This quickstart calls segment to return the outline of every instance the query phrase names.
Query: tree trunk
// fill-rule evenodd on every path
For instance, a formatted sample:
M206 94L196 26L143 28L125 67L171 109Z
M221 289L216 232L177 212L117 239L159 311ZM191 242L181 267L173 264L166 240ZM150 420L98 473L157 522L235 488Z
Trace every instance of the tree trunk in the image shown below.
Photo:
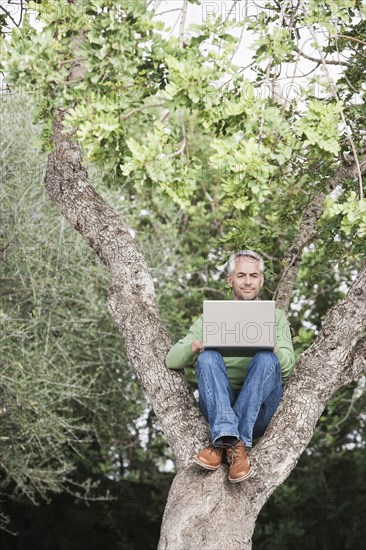
M227 479L228 467L225 465L215 472L206 471L194 464L187 467L180 468L172 484L164 514L158 550L197 550L203 548L218 550L225 548L236 550L250 550L256 517L256 509L252 506L249 492L240 484L231 484ZM250 478L245 484L251 484Z
M231 550L249 550L256 517L272 493L288 476L312 437L316 423L328 400L338 388L354 379L365 367L366 339L356 341L366 326L366 265L364 265L343 303L330 310L322 330L314 343L301 357L281 402L264 436L250 453L254 476L243 482L231 485L227 479L227 468L224 464L215 472L209 472L192 463L192 458L209 440L208 425L201 415L183 374L165 368L165 357L171 343L157 313L154 287L145 259L120 216L100 197L89 183L79 147L72 140L73 136L62 130L64 111L56 111L54 141L56 150L49 156L45 184L50 197L65 217L95 251L108 270L110 277L108 304L112 318L124 338L129 361L136 373L152 405L167 439L177 459L178 471L171 488L163 520L159 550L197 550L203 547L212 550L227 548ZM291 273L291 284L281 281L288 300L298 266L299 251L297 246L292 250ZM304 221L304 229L309 235L308 218L316 221L321 211L321 196L313 213ZM75 70L82 79L83 68L75 64L70 71L71 77Z
M109 307L114 322L123 335L130 363L136 372L149 399L177 459L178 472L172 486L164 516L159 549L198 549L204 544L212 550L227 545L234 549L249 549L256 517L271 494L287 477L311 439L317 421L328 400L338 388L356 377L365 367L365 340L356 341L366 324L366 265L360 272L344 302L330 311L322 330L314 343L303 355L294 372L278 409L266 433L250 454L254 475L244 482L233 486L228 482L225 465L214 473L203 471L192 462L192 456L209 441L207 424L200 413L183 375L165 368L165 356L171 344L157 313L153 283L144 258L122 219L103 200L88 183L87 174L82 165L80 150L62 130L63 113L59 112L54 136L56 148L49 158L45 183L50 196L70 223L81 233L106 266L110 274Z

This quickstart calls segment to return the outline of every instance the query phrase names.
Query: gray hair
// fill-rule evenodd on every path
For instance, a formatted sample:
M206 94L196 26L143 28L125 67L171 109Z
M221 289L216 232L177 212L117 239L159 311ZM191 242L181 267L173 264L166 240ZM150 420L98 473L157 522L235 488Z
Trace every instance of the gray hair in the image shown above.
M236 262L236 258L243 256L244 257L249 257L254 259L259 262L259 268L261 273L263 273L265 268L263 259L260 255L255 252L251 250L239 250L231 255L227 262L227 271L229 276L232 276L235 270Z

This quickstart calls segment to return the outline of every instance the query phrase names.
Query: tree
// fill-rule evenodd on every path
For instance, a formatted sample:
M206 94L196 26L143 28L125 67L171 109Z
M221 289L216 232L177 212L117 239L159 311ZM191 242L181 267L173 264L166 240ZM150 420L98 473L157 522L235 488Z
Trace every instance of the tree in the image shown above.
M82 235L109 272L109 309L113 320L123 336L129 360L151 402L177 460L178 470L167 501L159 548L196 548L203 543L212 549L227 544L234 548L250 548L256 517L275 488L287 477L309 442L326 403L338 388L356 378L365 368L366 295L365 290L366 266L360 260L365 229L365 200L363 196L363 177L366 167L362 121L364 117L362 13L361 2L327 2L321 14L317 2L269 4L254 18L241 20L255 36L252 67L256 78L252 83L232 63L237 47L230 18L207 18L187 39L183 28L189 1L183 1L179 38L165 39L150 2L70 1L59 9L51 2L41 2L44 27L39 34L26 20L21 30L14 31L6 68L8 80L39 92L39 116L44 123L45 144L54 149L49 155L45 184L50 197L68 221ZM270 260L278 301L286 311L303 261L313 255L314 271L320 276L324 258L359 269L345 299L327 311L324 323L312 345L302 354L278 410L264 437L250 454L256 477L239 487L228 486L223 468L209 476L191 465L191 456L208 441L208 431L183 374L168 372L163 361L171 343L157 311L154 286L145 257L122 219L91 185L81 155L101 166L104 182L113 187L123 181L125 193L165 194L187 211L206 197L208 207L218 211L217 241L208 252L217 260L227 257L227 250L243 242L253 245ZM301 56L315 64L297 99L286 97L279 80L284 66L296 67ZM334 85L329 66L346 67ZM316 53L306 53L303 44L310 37ZM267 86L270 97L256 97L255 92ZM321 45L316 33L325 30L325 45ZM281 255L285 255L280 278Z

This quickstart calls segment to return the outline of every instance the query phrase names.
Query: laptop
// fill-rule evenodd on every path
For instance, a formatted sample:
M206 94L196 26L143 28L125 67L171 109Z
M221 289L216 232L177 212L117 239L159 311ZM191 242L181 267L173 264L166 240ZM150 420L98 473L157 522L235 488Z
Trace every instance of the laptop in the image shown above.
M203 345L205 350L210 349L216 349L225 356L254 356L256 352L261 350L274 351L276 335L275 301L257 300L250 301L238 300L211 300L203 302Z

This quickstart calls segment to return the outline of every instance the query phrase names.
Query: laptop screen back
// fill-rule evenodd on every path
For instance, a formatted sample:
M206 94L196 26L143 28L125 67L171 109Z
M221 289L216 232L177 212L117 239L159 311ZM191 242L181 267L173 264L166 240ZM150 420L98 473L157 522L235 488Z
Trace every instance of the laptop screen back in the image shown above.
M273 351L275 344L276 333L275 310L275 301L269 301L255 300L251 301L237 300L211 300L203 302L203 341L204 349L215 349L227 356L253 356L257 351L264 350Z

